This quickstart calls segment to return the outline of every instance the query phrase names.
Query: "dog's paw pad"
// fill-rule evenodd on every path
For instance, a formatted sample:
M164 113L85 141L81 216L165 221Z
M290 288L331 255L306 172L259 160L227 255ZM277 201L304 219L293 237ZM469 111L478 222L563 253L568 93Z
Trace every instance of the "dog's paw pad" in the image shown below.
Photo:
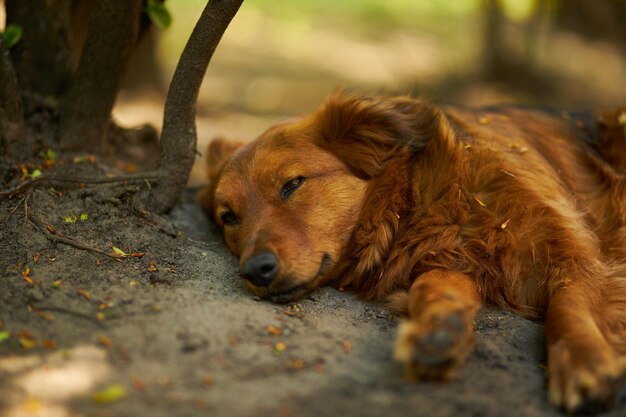
M473 338L473 330L465 324L461 311L444 316L430 317L425 323L414 321L408 321L401 324L399 328L395 349L395 358L405 364L408 376L419 379L448 379L454 376L458 367L465 359L471 347Z

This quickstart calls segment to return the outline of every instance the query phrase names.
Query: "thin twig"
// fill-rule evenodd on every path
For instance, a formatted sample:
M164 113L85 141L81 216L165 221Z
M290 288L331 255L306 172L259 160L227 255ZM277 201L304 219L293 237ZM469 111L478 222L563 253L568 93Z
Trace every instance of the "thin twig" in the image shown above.
M60 243L75 247L75 248L91 252L118 260L121 258L115 254L108 253L80 242L68 236L60 234L57 230L46 224L40 219L37 216L33 211L28 208L28 201L29 195L24 199L25 215L36 227L42 231L48 240L54 243Z
M186 236L182 236L184 239L192 243L202 246L209 247L207 248L216 247L222 245L220 242L206 242L194 239Z
M91 321L97 323L99 326L104 327L104 324L98 319L87 314L67 309L62 307L52 306L42 306L38 307L32 307L37 311L52 311L66 314L70 315Z
M111 177L89 177L71 176L73 177L58 175L44 174L38 177L25 181L18 185L0 193L0 199L5 197L14 195L28 188L41 183L61 183L84 184L108 184L128 182L158 181L158 174L155 172L147 172L149 173L140 174L126 175Z

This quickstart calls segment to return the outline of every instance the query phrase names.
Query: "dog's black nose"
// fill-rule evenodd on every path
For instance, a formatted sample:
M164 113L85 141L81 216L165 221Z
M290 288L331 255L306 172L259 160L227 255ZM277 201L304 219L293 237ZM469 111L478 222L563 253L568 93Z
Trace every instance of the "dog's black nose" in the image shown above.
M278 260L272 251L264 251L255 254L246 260L241 269L242 276L256 286L266 287L270 285L277 273L279 268Z

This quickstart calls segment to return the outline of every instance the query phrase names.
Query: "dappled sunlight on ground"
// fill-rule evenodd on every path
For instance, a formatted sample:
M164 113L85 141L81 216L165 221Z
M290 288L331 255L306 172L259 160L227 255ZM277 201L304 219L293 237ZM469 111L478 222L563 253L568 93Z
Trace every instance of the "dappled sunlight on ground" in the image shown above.
M57 351L49 354L35 354L23 356L9 356L0 358L0 379L8 382L0 386L0 397L6 405L3 416L10 417L33 416L49 417L74 415L63 405L68 401L87 394L93 391L110 377L112 373L112 368L107 359L107 354L104 349L89 345L80 345L70 349Z

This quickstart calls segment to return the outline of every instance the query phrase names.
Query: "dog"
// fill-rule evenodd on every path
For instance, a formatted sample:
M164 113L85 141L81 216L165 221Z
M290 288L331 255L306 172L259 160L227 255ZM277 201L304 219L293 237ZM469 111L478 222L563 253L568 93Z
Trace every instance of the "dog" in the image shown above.
M411 97L367 97L336 92L314 114L276 124L246 145L217 138L210 143L207 151L208 185L199 192L199 201L223 231L226 245L240 260L240 271L254 294L278 304L296 300L323 285L349 289L365 299L385 303L394 312L408 316L399 329L394 355L416 379L451 379L469 355L474 339L474 318L482 305L496 306L534 320L545 320L548 354L548 396L551 403L569 412L595 412L612 405L626 374L626 115L619 110L591 123L569 114L512 107L484 110L437 106Z

